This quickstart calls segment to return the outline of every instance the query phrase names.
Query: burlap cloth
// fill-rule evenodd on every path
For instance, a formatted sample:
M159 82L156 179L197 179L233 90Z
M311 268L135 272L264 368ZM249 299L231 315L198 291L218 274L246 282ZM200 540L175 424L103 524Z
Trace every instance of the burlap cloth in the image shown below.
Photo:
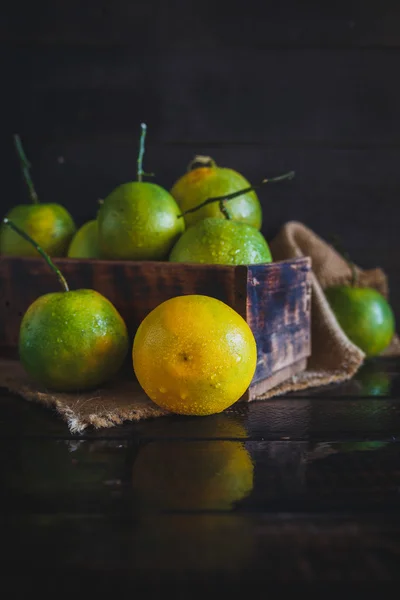
M350 282L351 271L345 260L328 244L303 224L296 222L287 222L270 244L273 257L275 261L304 256L312 257L312 352L306 371L277 386L258 398L263 399L289 392L346 380L352 377L364 360L364 353L345 336L328 304L323 290L329 285ZM41 389L27 377L18 361L4 360L0 362L0 386L28 400L35 401L52 408L66 421L71 432L81 432L89 426L97 428L111 427L126 421L136 421L168 414L152 402L133 379L132 372L95 391L80 394L56 393ZM373 287L387 297L388 293L387 277L381 269L363 270L357 267L360 285ZM396 334L385 354L389 356L400 355L400 343Z

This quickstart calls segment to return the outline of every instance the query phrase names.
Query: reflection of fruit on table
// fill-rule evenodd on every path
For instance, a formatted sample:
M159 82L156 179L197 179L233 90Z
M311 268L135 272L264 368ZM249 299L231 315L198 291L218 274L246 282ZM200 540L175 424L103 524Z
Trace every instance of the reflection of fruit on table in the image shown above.
M132 477L134 493L138 496L140 506L146 511L152 508L167 509L219 510L228 509L251 493L253 486L253 462L243 442L224 441L186 441L149 442L141 448L134 464Z
M360 384L360 393L369 396L379 396L388 395L390 392L392 380L391 376L378 365L376 365L365 363L358 371L355 376L356 382Z
M342 453L353 452L357 452L374 451L379 450L388 446L389 442L375 441L367 441L363 442L347 442L335 443L331 444L332 448L336 451Z

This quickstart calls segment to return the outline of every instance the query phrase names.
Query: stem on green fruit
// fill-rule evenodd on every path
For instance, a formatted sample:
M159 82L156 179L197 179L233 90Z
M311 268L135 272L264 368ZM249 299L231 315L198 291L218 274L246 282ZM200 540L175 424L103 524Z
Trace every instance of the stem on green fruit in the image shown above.
M35 248L41 255L56 275L63 289L63 291L67 292L69 291L69 287L66 280L60 271L52 261L48 254L25 232L7 218L3 218L3 223L8 226L24 239L34 246Z
M137 162L137 178L139 182L142 182L143 176L153 177L155 173L145 173L143 169L143 159L145 151L145 142L147 130L147 126L145 123L141 123L141 133L139 147L139 152Z
M331 236L331 242L336 251L338 252L347 263L351 271L351 278L350 283L351 287L356 287L358 282L358 274L356 269L356 265L352 262L349 254L344 248L341 240L339 236L336 234Z
M233 217L232 216L229 210L227 205L226 200L221 200L219 203L219 207L221 212L227 220L232 220Z
M268 179L269 178L264 179L261 183L270 183L277 182L285 180L289 180L293 179L295 175L295 171L290 171L286 173L285 174Z
M208 198L203 202L196 206L192 208L188 209L179 215L178 214L178 218L183 218L187 214L195 212L205 206L214 202L220 202L220 209L221 207L221 202L225 202L233 199L254 190L258 189L262 184L292 179L295 175L295 171L291 171L283 175L276 177L270 179L266 178L261 181L260 184L254 186L250 186L241 190L228 194L221 196ZM226 209L226 203L225 206Z
M142 180L143 172L143 160L145 149L145 141L147 130L147 126L145 123L141 123L141 133L139 147L139 152L137 162L137 177L139 182L143 181Z
M19 134L14 134L14 140L16 148L19 158L22 172L26 183L28 187L30 196L32 203L36 204L40 202L39 201L30 173L31 164L29 162L25 154Z
M217 166L215 161L210 156L200 155L196 155L190 162L187 168L187 172L194 170L198 168L203 168L205 167L212 168Z

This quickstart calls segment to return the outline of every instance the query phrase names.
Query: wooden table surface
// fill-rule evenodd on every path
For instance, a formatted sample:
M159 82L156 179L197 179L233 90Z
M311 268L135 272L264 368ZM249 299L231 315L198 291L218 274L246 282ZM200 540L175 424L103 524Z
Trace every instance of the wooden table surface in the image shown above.
M310 584L329 581L361 583L399 579L400 536L400 360L379 359L362 368L354 380L347 383L236 407L223 414L204 418L184 418L173 416L77 435L70 434L66 426L53 412L1 391L0 436L0 472L4 524L2 529L4 581L17 591L21 585L41 590L61 585L70 590L113 591L120 590L155 592L193 593L222 587L228 594L270 584Z

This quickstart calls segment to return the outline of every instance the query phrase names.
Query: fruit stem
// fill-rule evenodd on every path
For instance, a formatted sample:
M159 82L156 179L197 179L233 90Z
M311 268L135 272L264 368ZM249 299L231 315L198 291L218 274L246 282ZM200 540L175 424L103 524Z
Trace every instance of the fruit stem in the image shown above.
M332 235L331 238L333 246L336 250L342 257L347 263L351 271L351 278L350 283L351 287L356 287L358 282L358 275L355 264L351 260L349 253L345 250L342 244L340 237L337 235Z
M137 180L142 183L143 176L153 177L155 173L145 173L143 169L143 159L145 151L145 142L147 131L147 126L145 123L141 123L141 133L139 147L139 152L137 162Z
M219 204L219 207L221 212L227 220L232 220L232 216L228 208L225 200L221 200Z
M32 203L37 204L39 203L39 201L30 173L31 164L29 162L25 154L19 134L14 134L14 140L16 148L19 158L22 172L26 183L28 187L30 196Z
M207 199L203 202L196 206L192 208L188 209L179 215L178 214L178 218L182 218L187 214L195 212L205 206L214 202L220 202L220 209L221 207L221 201L228 201L254 190L259 188L262 184L280 181L288 179L292 179L295 175L295 171L291 171L283 175L269 179L265 178L257 185L247 187L235 192L221 196L213 197ZM225 207L226 210L226 204Z
M52 261L48 254L25 232L16 225L10 220L7 218L3 218L3 223L8 226L23 238L36 248L36 249L41 255L45 260L49 266L57 276L62 287L65 292L69 292L69 287L66 280L60 271Z
M266 183L268 182L270 183L277 182L285 180L289 180L293 179L295 175L295 171L290 171L282 175L274 177L269 179L267 178L262 181L262 183Z
M210 156L200 155L196 155L190 162L187 168L188 172L197 168L204 167L212 168L217 166L215 161Z

